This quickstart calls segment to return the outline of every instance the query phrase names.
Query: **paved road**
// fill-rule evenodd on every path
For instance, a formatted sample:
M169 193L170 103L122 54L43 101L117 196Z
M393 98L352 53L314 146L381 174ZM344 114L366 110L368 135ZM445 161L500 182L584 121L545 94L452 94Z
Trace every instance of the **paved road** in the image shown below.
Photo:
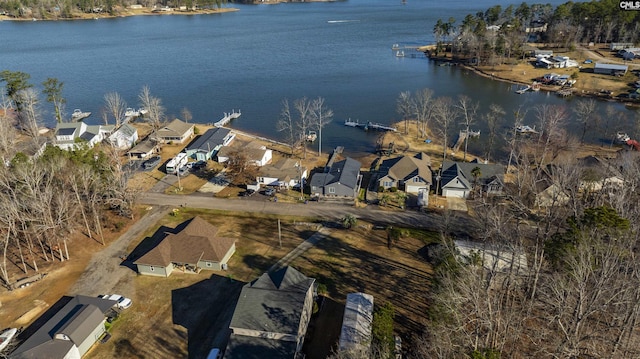
M348 214L375 224L386 225L391 225L438 230L442 228L442 216L438 214L425 213L416 211L387 211L378 209L374 205L363 208L356 208L351 206L329 202L290 203L274 202L267 200L262 201L244 198L232 199L224 199L201 195L169 195L161 193L152 193L148 192L141 195L139 202L144 204L155 205L167 205L176 208L183 206L188 207L272 214L315 217L330 220L338 220Z

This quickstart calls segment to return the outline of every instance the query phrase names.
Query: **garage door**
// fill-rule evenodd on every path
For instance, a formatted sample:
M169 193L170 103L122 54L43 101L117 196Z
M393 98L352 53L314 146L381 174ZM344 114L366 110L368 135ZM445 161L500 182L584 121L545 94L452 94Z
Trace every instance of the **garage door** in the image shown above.
M462 190L445 190L443 194L444 194L445 197L460 198L466 198L466 191Z

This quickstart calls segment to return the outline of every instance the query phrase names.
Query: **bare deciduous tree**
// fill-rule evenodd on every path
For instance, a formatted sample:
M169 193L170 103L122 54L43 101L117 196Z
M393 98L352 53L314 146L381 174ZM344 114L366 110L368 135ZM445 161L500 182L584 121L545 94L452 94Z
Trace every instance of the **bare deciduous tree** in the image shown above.
M113 117L116 128L120 127L121 121L124 117L127 106L126 102L124 100L119 93L115 92L106 93L104 97L106 112Z
M325 104L325 98L319 97L312 101L311 108L311 114L313 125L318 131L318 144L319 148L318 152L320 156L322 153L322 129L328 124L332 121L334 114L332 109L328 108Z

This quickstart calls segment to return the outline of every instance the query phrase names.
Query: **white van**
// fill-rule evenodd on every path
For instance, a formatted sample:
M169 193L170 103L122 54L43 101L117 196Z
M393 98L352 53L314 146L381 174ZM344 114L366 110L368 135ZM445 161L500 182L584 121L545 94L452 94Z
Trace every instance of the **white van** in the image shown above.
M212 348L207 357L207 359L221 359L222 357L220 350L221 349L216 348Z

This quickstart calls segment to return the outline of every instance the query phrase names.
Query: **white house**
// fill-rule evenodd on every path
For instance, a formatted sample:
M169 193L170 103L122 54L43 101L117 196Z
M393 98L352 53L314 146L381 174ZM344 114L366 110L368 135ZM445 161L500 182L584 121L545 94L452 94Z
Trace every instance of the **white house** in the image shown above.
M290 158L282 159L273 164L268 164L260 168L256 179L259 184L263 186L274 186L288 188L298 186L300 178L307 178L308 173L306 168L300 167L299 162Z
M118 149L125 150L132 148L138 140L138 133L137 129L133 126L127 123L128 124L124 124L109 136L109 141L114 147Z
M271 162L272 158L272 150L267 148L263 145L261 145L256 142L251 142L242 148L241 153L245 155L248 161L252 164L256 166L261 167ZM223 146L225 147L221 147L217 154L217 161L220 163L224 163L228 161L230 157L235 153L239 151L236 147Z
M88 147L92 147L106 138L113 129L113 126L109 125L105 126L99 125L88 125L82 121L77 122L61 123L56 124L55 138L54 145L64 150L72 150L76 148L80 145L87 145Z

